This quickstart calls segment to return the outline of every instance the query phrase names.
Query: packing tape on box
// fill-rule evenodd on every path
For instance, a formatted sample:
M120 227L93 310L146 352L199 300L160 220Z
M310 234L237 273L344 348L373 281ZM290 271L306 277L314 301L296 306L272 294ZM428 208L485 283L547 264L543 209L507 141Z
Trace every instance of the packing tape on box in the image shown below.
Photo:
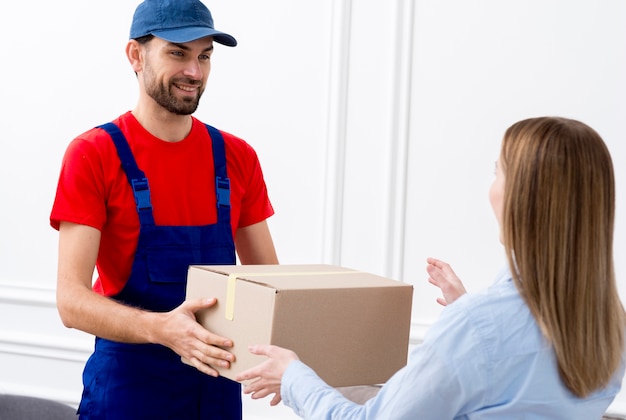
M362 271L354 270L352 271L330 271L308 272L296 272L274 273L265 272L261 273L232 273L228 275L227 286L227 292L225 314L225 319L232 321L234 318L236 283L237 278L242 277L265 277L288 276L319 275L351 274L358 274L363 273Z

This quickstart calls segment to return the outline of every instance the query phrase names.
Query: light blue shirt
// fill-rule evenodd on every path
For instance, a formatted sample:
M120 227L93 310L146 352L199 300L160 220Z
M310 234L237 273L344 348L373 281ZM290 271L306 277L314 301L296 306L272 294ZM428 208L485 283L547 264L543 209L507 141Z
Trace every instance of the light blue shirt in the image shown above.
M474 294L466 294L444 309L439 320L430 327L423 342L411 352L408 364L394 375L381 389L377 396L363 405L356 404L344 398L338 391L324 383L310 368L298 361L289 365L282 379L281 392L283 402L305 419L374 419L378 420L423 419L443 420L450 419L556 419L581 420L600 419L620 389L624 370L623 366L606 387L583 399L577 398L564 386L559 376L554 353L518 292L508 270L503 270L494 284L482 292Z

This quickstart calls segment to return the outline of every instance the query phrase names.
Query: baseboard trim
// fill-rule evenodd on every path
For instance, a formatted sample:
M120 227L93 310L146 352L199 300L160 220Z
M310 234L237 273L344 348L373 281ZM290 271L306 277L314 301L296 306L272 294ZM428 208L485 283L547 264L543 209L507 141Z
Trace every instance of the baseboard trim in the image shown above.
M52 336L47 335L0 331L0 354L9 354L47 359L84 363L87 360L93 349L93 340L69 338Z

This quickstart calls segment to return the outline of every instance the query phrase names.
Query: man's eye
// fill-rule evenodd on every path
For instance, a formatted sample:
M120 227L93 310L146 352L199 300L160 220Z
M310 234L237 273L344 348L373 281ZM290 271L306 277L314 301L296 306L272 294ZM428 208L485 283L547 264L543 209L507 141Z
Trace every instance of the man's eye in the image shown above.
M211 56L209 55L201 55L200 54L199 59L204 61L209 60L210 60Z

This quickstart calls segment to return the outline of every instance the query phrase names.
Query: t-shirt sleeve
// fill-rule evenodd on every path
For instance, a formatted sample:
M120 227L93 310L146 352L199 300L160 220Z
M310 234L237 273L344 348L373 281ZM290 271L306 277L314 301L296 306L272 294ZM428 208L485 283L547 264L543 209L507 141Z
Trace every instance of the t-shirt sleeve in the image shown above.
M50 217L50 223L53 228L58 229L61 221L66 221L90 226L101 230L106 220L105 193L101 155L93 143L79 136L69 144L62 161L57 189Z
M274 210L270 200L261 165L257 154L253 147L243 140L228 133L223 133L226 144L228 177L232 179L236 178L239 180L238 185L231 184L231 188L237 188L233 195L241 197L241 208L237 228L248 226L263 221L274 214Z

